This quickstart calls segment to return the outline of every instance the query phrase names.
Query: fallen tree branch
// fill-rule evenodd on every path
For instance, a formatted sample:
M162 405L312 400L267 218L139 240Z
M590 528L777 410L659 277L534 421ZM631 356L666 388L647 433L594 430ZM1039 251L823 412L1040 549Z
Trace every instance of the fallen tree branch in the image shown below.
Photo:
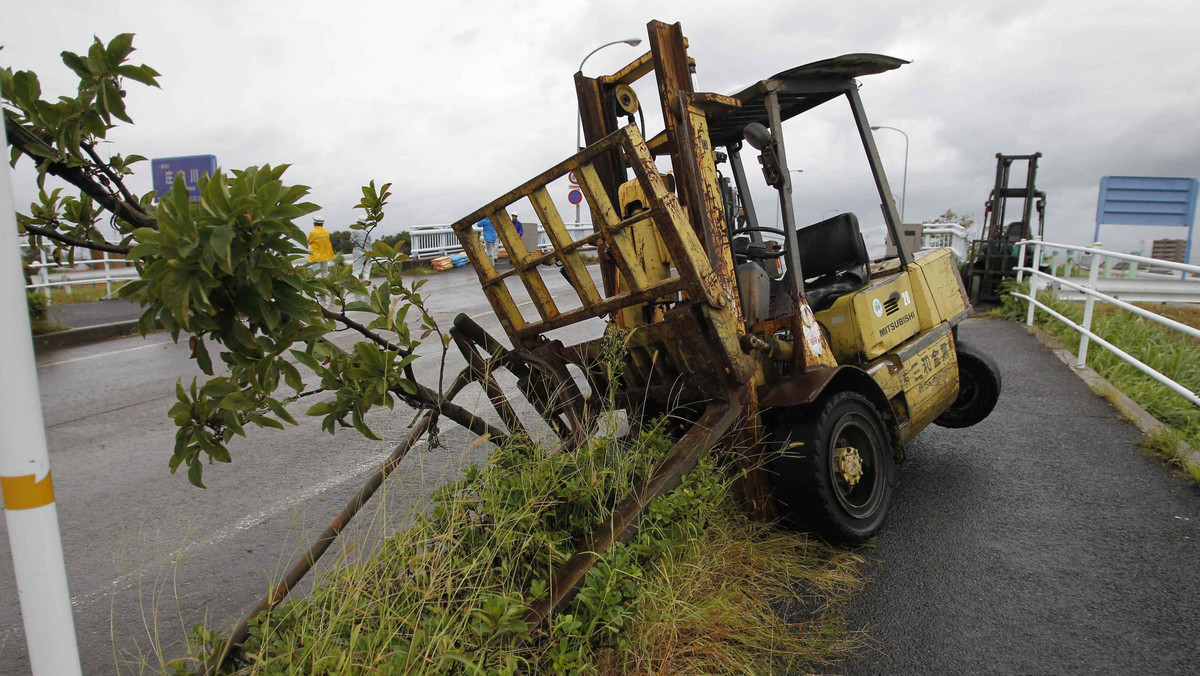
M84 170L56 160L48 160L44 155L32 151L35 147L50 148L44 142L14 119L7 111L4 116L5 126L9 143L23 154L29 157L36 163L45 166L47 172L66 181L86 194L111 213L133 226L157 229L157 220L143 212L139 206L134 206L122 200L88 176Z

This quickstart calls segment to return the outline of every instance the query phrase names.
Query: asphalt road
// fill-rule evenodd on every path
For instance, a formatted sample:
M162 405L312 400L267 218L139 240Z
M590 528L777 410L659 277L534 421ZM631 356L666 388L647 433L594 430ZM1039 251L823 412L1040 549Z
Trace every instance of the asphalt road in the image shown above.
M869 583L850 605L851 624L869 632L874 649L842 668L849 674L1194 674L1200 672L1200 487L1134 447L1141 434L1017 323L969 320L960 334L995 355L1003 374L1004 390L996 411L981 424L961 431L930 427L910 446L888 522L871 549L867 549Z
M206 465L204 491L190 486L183 472L173 476L167 471L176 429L166 413L173 403L176 380L203 376L188 358L189 350L161 333L144 338L131 337L39 355L38 374L70 586L84 670L86 674L161 672L162 660L181 656L185 632L198 623L227 628L238 622L340 510L405 434L415 412L403 405L374 412L368 421L376 431L387 430L385 443L373 442L348 429L331 437L302 412L312 401L292 406L300 427L277 431L247 428L248 438L233 440L231 465ZM419 443L322 562L323 566L367 555L380 538L403 523L414 506L423 504L434 487L486 455L486 443L466 451L476 437L447 421L441 425L441 448ZM466 268L430 276L422 293L433 302L435 320L446 329L460 311L469 314L495 335L503 336L472 271ZM25 674L29 669L11 564L6 553L0 568L0 674ZM422 383L438 382L437 341L423 345L414 367ZM473 385L454 401L497 421L480 389ZM595 321L564 331L563 337L578 341L600 335L604 325ZM569 287L553 268L548 268L547 286L564 297ZM464 364L453 348L446 372L447 384ZM523 311L530 312L527 296L517 283L512 293ZM353 344L356 336L343 332L332 337L341 345ZM0 551L8 552L7 531L0 525Z

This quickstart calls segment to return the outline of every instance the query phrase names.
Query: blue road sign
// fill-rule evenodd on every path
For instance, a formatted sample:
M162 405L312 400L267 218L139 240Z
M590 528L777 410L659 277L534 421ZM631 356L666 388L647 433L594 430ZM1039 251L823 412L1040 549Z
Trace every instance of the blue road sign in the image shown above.
M1188 229L1186 250L1184 262L1190 261L1192 237L1200 181L1194 178L1107 176L1101 179L1096 219L1096 227L1093 241L1100 241L1100 225L1169 226L1182 226Z
M578 205L583 201L583 196L581 192L576 189L571 189L568 194L568 201L573 205Z
M151 160L153 183L153 188L160 196L170 190L173 186L177 176L182 174L192 201L199 201L200 197L198 184L201 176L206 174L210 176L216 172L217 161L214 155L198 155L155 159Z

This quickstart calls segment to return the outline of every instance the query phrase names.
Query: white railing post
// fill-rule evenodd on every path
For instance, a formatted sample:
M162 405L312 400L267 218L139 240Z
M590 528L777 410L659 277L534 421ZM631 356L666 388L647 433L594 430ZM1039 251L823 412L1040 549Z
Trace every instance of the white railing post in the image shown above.
M104 254L103 263L105 275L106 293L106 298L112 294L111 281L111 277L109 265L109 252L105 251Z
M47 303L50 301L51 294L49 284L48 262L44 248L39 247L41 265L43 266L39 268L39 277L43 286L43 293Z
M1017 282L1019 283L1023 282L1024 276L1024 271L1026 247L1026 244L1023 240L1019 245L1017 272Z
M1042 238L1038 237L1035 243L1032 265L1032 270L1030 278L1030 298L1036 298L1040 275L1035 271L1040 271L1040 265L1042 249ZM1027 316L1027 325L1032 326L1034 322L1035 306L1032 302L1029 304Z
M1096 290L1099 271L1099 259L1102 243L1095 241L1089 272L1088 288ZM1089 343L1089 336L1082 332L1075 366L1080 369L1086 365ZM1090 332L1095 299L1093 295L1086 294L1084 313L1082 327Z
M32 673L37 676L81 674L81 669L53 489L24 285L8 162L0 170L0 344L5 346L4 388L0 388L0 485L17 589ZM5 131L0 127L0 147L6 147Z

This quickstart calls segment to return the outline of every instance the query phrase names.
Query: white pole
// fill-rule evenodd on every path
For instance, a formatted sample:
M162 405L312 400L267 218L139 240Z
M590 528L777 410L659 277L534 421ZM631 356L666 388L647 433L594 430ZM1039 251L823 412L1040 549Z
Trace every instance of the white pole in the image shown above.
M1024 271L1026 248L1026 244L1023 240L1019 245L1017 272L1017 277L1016 279L1018 283L1022 282L1024 278ZM1031 274L1031 280L1033 275Z
M44 248L40 247L39 246L40 260L43 265L39 269L39 275L41 282L43 285L43 291L46 301L49 302L51 295L49 284L49 275L47 271L48 269L46 266L48 262Z
M7 350L4 385L0 390L0 490L2 495L19 599L32 672L35 676L77 675L81 670L48 457L30 325L23 291L24 287L8 162L0 170L0 342ZM0 147L7 147L4 129L0 128Z
M1089 269L1089 279L1087 287L1096 290L1099 270L1100 249L1102 244L1095 241L1094 246L1096 250L1092 254L1092 260ZM1087 355L1089 347L1089 336L1085 333L1081 333L1081 336L1076 363L1076 367L1081 368L1086 365ZM1091 331L1091 325L1095 298L1090 294L1086 294L1085 307L1082 326L1087 331Z
M103 260L105 274L106 294L106 298L112 294L111 281L112 281L109 263L109 252L105 251Z
M1042 242L1041 237L1038 237L1035 244L1032 265L1032 269L1036 270L1040 270L1040 266L1042 249ZM1031 273L1030 282L1030 296L1036 299L1040 276L1036 274ZM1032 326L1034 322L1035 307L1033 303L1029 303L1027 318L1027 325Z

